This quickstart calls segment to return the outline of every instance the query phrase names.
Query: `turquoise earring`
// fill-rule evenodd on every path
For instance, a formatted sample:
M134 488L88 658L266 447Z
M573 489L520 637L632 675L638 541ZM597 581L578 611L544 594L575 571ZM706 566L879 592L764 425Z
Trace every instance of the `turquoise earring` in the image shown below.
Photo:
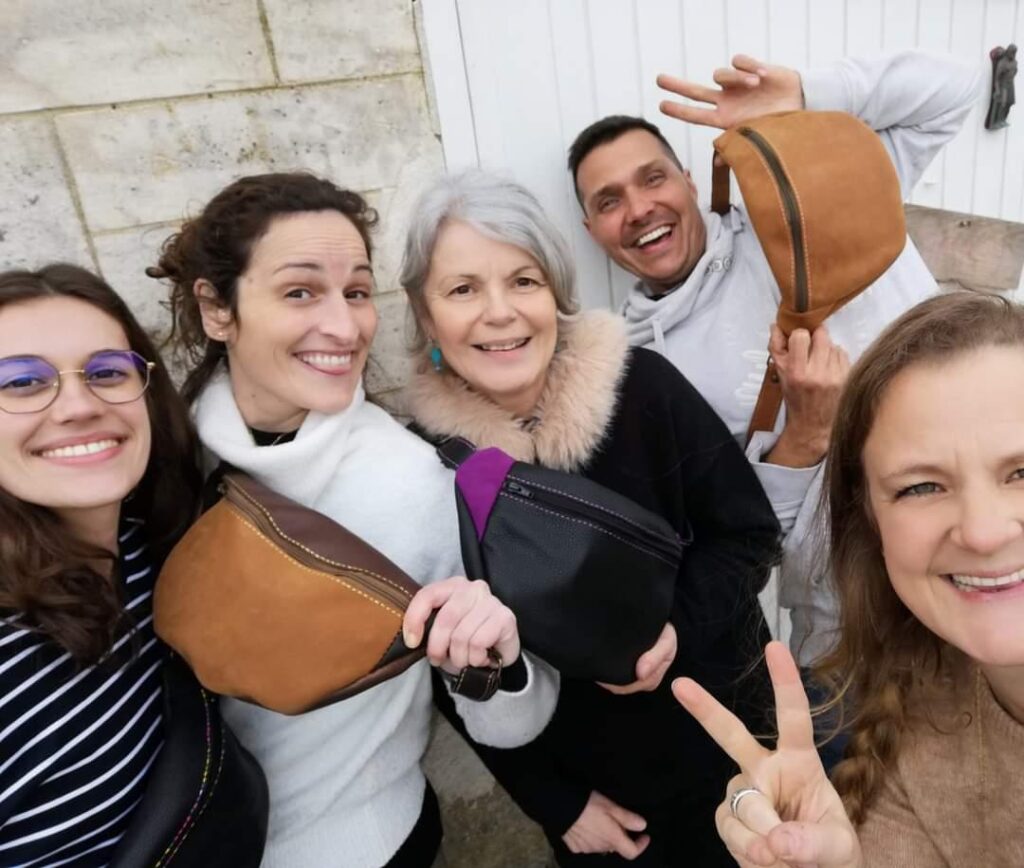
M429 357L434 371L440 373L443 368L443 359L441 349L437 344L433 344L429 352Z

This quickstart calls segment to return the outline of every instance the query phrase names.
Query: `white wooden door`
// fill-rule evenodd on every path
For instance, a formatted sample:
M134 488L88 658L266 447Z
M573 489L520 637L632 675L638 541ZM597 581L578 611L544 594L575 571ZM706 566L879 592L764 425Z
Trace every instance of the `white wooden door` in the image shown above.
M709 83L712 71L740 51L799 68L823 64L846 55L868 55L916 47L983 63L991 46L1014 41L1024 47L1024 0L421 0L428 70L434 88L447 167L452 171L474 165L504 171L534 190L570 240L578 263L582 298L587 306L606 306L618 301L633 279L607 261L585 233L565 163L566 149L578 132L595 119L610 113L642 114L658 123L694 176L705 198L710 195L710 152L716 131L678 123L659 115L655 76L664 70ZM1024 98L1004 131L983 130L984 104L974 111L960 134L931 166L911 197L918 204L1024 222Z

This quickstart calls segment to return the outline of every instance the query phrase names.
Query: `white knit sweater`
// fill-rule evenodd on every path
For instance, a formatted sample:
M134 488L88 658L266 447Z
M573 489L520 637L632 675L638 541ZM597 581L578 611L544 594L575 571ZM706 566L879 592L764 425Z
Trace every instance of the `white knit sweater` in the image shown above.
M226 699L222 705L225 718L263 767L269 781L271 806L268 842L263 864L268 868L375 868L387 862L408 835L418 818L425 785L419 763L428 742L431 693L428 665L421 661L399 676L343 702L291 718L244 702ZM381 409L366 402L361 388L348 409L336 415L309 414L292 442L269 447L256 446L234 400L226 373L211 381L196 403L196 420L202 442L212 453L294 500L325 513L373 545L423 585L461 572L452 474L441 465L432 448L404 429ZM557 693L557 674L543 663L528 660L529 684L519 693L500 692L486 704L454 698L473 738L498 747L520 746L538 735L551 716Z

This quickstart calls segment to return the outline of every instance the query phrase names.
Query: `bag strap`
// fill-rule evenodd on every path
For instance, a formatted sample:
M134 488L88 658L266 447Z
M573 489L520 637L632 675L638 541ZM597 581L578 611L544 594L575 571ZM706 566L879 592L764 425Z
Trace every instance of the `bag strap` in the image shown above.
M728 164L721 160L716 153L713 157L711 207L712 211L722 216L726 215L730 209L730 170Z
M774 361L769 357L759 394L746 435L746 444L749 445L755 431L762 431L771 432L774 428L783 399L780 379Z
M748 445L755 431L772 432L782 403L781 382L773 361L770 357L747 432L745 441ZM711 210L723 216L730 211L730 168L716 153L713 157Z
M450 469L457 469L470 457L475 453L476 447L469 441L461 437L453 436L440 442L436 448L437 454L444 465Z

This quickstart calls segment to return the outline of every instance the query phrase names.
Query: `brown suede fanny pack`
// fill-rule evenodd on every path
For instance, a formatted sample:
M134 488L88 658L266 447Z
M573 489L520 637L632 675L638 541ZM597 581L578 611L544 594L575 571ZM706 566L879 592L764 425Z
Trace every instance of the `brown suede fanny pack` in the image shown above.
M416 650L406 647L400 631L405 610L420 586L376 549L322 513L301 505L234 469L223 476L221 500L200 517L172 551L158 577L154 599L155 632L187 661L208 690L243 699L282 713L297 714L345 699L402 672L424 656L425 639ZM486 699L496 688L501 669L487 669L463 680L471 698Z
M797 327L813 331L829 316L877 280L905 248L906 232L900 184L890 157L878 135L860 120L844 112L792 111L763 116L732 127L713 141L717 158L713 168L712 210L722 215L729 211L729 173L734 171L750 220L782 294L776 322L787 336ZM769 362L747 437L757 430L772 431L783 398L778 375Z

